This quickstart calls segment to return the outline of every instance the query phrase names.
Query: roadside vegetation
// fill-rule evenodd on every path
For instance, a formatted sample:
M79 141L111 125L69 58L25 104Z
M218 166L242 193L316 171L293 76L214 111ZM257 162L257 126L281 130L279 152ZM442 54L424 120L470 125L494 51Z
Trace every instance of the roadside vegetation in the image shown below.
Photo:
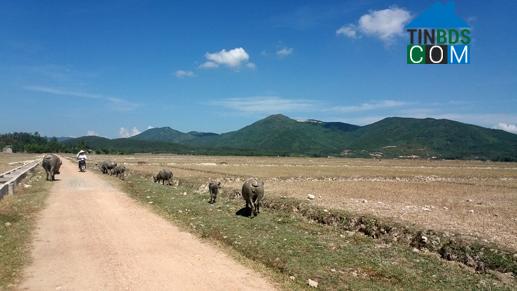
M21 272L30 259L30 250L31 234L34 228L37 213L43 208L50 184L46 183L42 171L38 169L36 173L23 180L17 189L15 195L9 195L0 200L0 290L13 289L16 285L21 276Z
M279 275L280 283L289 289L308 288L309 279L318 283L318 287L326 290L351 289L409 289L414 290L445 289L449 290L482 289L513 289L517 286L511 271L515 272L514 258L504 257L504 270L507 274L492 271L476 272L472 268L460 263L446 261L438 254L431 251L421 251L402 242L384 240L360 231L351 231L345 228L339 223L322 223L318 218L333 217L334 213L322 208L302 207L299 200L276 198L267 198L266 206L258 217L251 219L242 215L244 203L241 197L232 192L221 194L216 205L208 205L208 194L182 179L178 186L174 187L151 183L150 175L134 172L122 185L130 196L151 207L161 215L203 238L221 243L246 257L263 265Z

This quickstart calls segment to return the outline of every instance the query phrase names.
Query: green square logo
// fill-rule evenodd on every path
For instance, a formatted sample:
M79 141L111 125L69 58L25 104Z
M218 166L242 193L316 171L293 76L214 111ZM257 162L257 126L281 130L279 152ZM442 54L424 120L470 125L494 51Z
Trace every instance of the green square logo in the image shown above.
M407 64L425 64L426 56L426 51L425 46L421 45L408 45L407 48Z

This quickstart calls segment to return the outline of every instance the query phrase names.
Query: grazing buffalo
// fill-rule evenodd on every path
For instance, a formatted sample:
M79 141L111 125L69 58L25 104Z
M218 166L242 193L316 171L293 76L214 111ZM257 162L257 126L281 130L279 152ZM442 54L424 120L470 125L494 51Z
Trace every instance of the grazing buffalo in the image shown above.
M111 171L111 175L114 175L119 178L123 180L124 180L124 175L126 170L125 166L121 165L118 165Z
M103 174L111 174L113 170L117 165L117 163L113 161L104 161L100 164L100 168Z
M209 203L212 204L216 203L216 199L218 194L219 188L221 187L221 183L219 182L210 182L208 186L210 197Z
M242 190L242 195L246 203L246 207L251 210L251 217L258 215L260 212L261 201L263 200L264 194L264 185L263 181L258 180L254 178L250 178L243 183Z
M166 180L168 184L168 185L172 185L171 183L173 176L173 175L172 171L164 169L162 170L160 170L158 174L154 176L153 175L153 180L156 184L157 181L159 183L161 180L163 186Z
M45 169L46 173L46 179L49 181L53 181L55 180L55 176L56 174L60 174L60 167L62 163L60 159L57 155L53 154L48 154L44 156L42 163L42 167Z

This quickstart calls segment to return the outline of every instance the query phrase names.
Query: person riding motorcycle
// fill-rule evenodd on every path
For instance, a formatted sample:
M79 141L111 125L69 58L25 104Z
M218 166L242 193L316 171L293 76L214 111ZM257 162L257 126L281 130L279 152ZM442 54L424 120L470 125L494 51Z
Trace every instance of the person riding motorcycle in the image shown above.
M78 161L79 170L82 171L83 171L82 165L83 166L85 170L86 166L86 162L87 158L86 153L84 150L80 150L76 157Z

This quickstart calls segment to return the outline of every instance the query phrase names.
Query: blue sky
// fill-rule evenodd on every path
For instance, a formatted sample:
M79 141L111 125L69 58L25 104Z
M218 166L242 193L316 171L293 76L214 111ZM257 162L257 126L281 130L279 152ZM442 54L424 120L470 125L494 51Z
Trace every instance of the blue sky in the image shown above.
M220 132L235 130L270 114L283 113L295 119L313 118L328 121L340 121L363 125L391 116L447 118L517 133L517 2L512 0L490 1L456 1L457 14L471 25L473 39L471 65L406 65L407 36L402 26L432 5L434 1L160 1L125 0L121 1L0 1L0 103L2 108L0 132L35 131L51 136L78 136L93 134L110 137L128 136L151 127L168 126L184 131L190 130Z

